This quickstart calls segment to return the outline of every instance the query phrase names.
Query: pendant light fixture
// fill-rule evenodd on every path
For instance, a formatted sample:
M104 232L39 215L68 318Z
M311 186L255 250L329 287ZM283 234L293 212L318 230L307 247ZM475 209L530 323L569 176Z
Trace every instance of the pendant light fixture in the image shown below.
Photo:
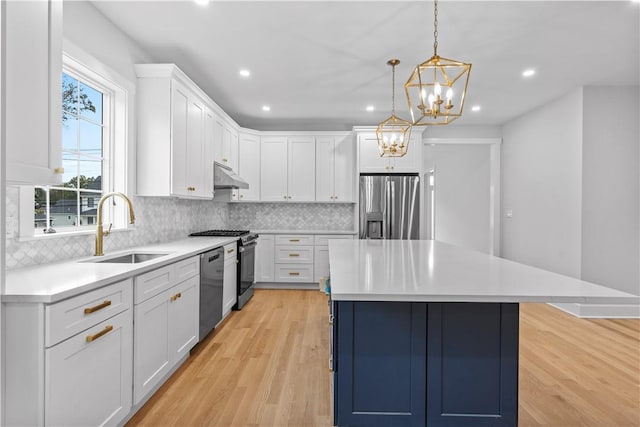
M447 125L462 115L470 71L471 64L445 58L438 56L438 0L434 0L434 55L426 61L416 66L405 85L405 89L413 126L438 125Z
M392 113L390 117L380 123L376 130L376 134L379 151L381 157L401 157L406 154L409 143L411 128L411 123L406 120L398 118L395 114L395 67L401 62L397 59L392 59L386 62L392 67Z

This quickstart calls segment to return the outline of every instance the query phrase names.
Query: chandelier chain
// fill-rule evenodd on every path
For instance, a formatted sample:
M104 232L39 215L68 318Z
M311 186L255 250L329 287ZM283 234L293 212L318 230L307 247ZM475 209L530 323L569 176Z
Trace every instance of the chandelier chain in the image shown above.
M434 56L437 56L438 38L438 0L434 0L434 52Z
M395 69L396 65L392 65L392 115L395 115Z

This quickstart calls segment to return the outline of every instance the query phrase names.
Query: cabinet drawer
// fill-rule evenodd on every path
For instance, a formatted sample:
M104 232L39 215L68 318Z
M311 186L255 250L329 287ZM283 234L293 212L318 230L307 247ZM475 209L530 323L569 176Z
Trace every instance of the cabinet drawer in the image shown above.
M175 284L175 268L174 264L171 264L138 276L134 278L135 295L134 296L134 303L138 304L152 297L169 288Z
M347 239L351 240L353 239L353 235L346 235L335 234L331 235L315 235L315 245L322 246L328 246L328 240L333 239Z
M132 307L132 279L128 279L121 282L116 283L45 307L45 346L49 347L97 324L123 311Z
M313 263L314 258L313 253L313 246L276 246L276 254L275 263Z
M276 273L275 282L313 282L313 264L276 264Z
M236 259L237 255L237 244L235 241L234 243L228 244L224 246L224 258L226 263L229 259Z
M276 235L275 245L314 245L314 235Z
M174 283L179 283L192 277L200 274L200 256L195 256L172 264L175 269L175 279Z

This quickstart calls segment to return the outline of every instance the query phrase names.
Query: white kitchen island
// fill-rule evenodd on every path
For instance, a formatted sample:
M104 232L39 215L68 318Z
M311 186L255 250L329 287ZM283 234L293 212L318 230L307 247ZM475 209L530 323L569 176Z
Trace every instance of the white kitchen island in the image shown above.
M329 240L332 310L332 368L334 372L334 424L340 426L516 426L518 417L518 304L522 302L561 302L637 304L640 297L474 251L435 241L366 240L338 241Z

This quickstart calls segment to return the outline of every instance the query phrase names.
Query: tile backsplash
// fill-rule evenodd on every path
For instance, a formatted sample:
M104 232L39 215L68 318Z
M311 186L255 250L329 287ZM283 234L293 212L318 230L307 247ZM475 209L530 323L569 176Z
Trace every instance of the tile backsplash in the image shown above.
M132 247L181 239L186 237L190 232L229 227L229 204L218 202L162 198L132 197L136 215L136 224L132 231L115 232L104 239L104 249L107 253ZM20 241L18 238L19 192L17 187L7 187L6 202L7 239L6 244L6 268L12 269L92 255L94 250L95 234L46 238Z
M354 210L354 204L310 203L231 203L229 207L229 227L234 228L261 230L317 230L350 231L355 229Z

